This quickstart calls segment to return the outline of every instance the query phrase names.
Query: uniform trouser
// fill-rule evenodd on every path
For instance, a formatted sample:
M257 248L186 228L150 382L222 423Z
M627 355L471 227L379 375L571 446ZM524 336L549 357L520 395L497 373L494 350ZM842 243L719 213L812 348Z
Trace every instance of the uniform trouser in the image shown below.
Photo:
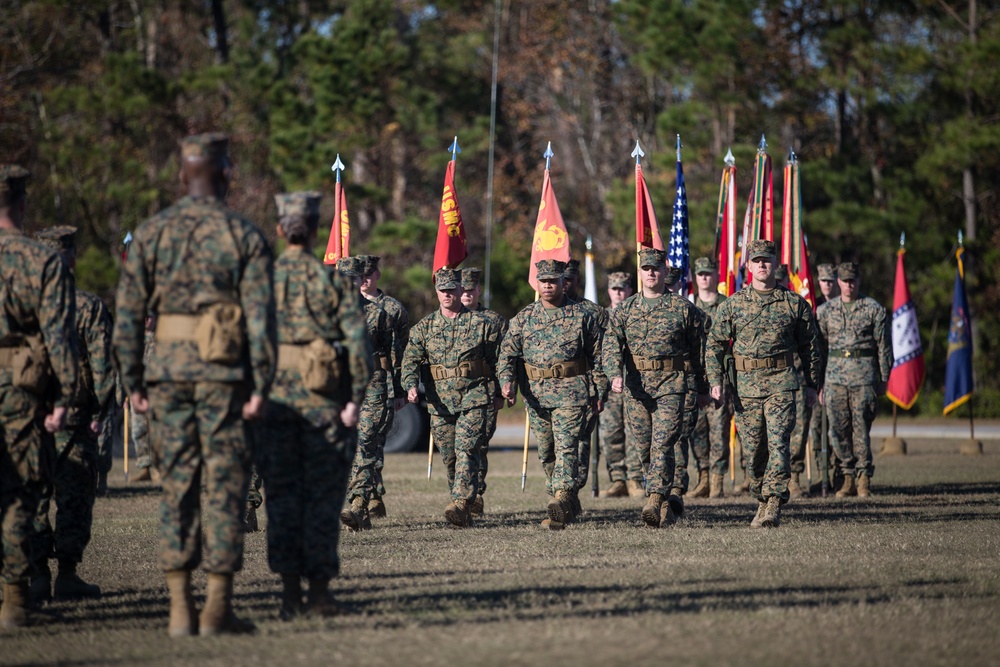
M487 432L486 428L487 410L486 405L451 415L443 415L431 414L430 419L431 430L435 443L440 451L447 471L449 488L453 500L471 501L477 493L479 480L478 471L480 451Z
M357 447L352 466L350 478L348 502L357 497L363 498L366 503L374 497L383 497L384 487L380 491L381 477L378 466L384 455L385 440L392 423L393 406L390 402L386 386L372 383L369 387L361 406L357 434Z
M325 410L317 410L313 405L307 414L291 405L271 399L266 417L258 431L258 466L267 488L267 533L269 566L275 573L301 576L314 579L328 579L339 575L340 564L338 549L340 526L339 514L344 504L352 461L355 455L356 431L342 427L339 421L339 407L331 401Z
M839 460L838 465L845 476L865 474L871 477L874 471L870 440L870 430L877 411L877 398L874 385L847 386L826 384L824 388L824 400L829 418L831 444Z
M688 490L689 482L688 466L689 462L689 453L692 448L692 438L698 415L697 398L697 393L689 390L685 395L682 422L682 433L675 446L675 461L674 476L672 487L681 490L684 494ZM702 469L699 461L698 468Z
M794 391L795 424L790 437L790 468L792 473L801 473L805 471L805 459L807 452L808 427L811 418L812 410L807 404L804 390Z
M789 443L795 420L794 391L783 391L764 397L735 397L735 416L750 486L750 491L760 502L777 496L782 504L789 500L788 483L790 478Z
M61 561L82 562L83 553L91 538L94 503L96 496L97 460L97 435L91 431L88 423L71 426L56 433L55 440L57 455L52 483L45 485L37 506L33 525L32 544L32 559L35 569L43 568L47 559L53 557ZM49 508L54 498L56 506L54 532L49 517Z
M152 462L149 439L149 420L147 415L138 412L130 408L130 431L129 435L136 453L136 467L141 468L147 468L151 466Z
M492 401L487 405L487 433L479 451L478 492L479 496L485 493L487 487L486 478L488 471L488 452L490 442L495 433L496 429L498 411L494 407Z
M599 422L599 416L590 408L587 414L584 430L581 438L578 442L577 471L575 489L579 491L585 487L589 476L592 444L592 434L597 427Z
M729 422L732 415L732 408L728 399L721 407L717 408L712 404L699 410L696 424L692 437L692 448L699 470L707 469L716 474L726 474L729 464L730 426Z
M210 573L229 574L242 569L243 549L242 514L247 495L252 457L252 441L241 412L251 393L247 383L197 382L164 382L151 385L148 392L151 409L151 446L162 475L162 488L160 538L160 568L167 571L196 568L202 562L202 540L206 547L205 569ZM207 496L203 511L201 492L203 478Z
M579 441L583 438L592 409L589 405L551 408L528 406L530 424L538 445L538 456L547 479L546 484L548 494L552 496L559 491L573 491L577 489L578 469Z
M97 458L98 472L106 474L112 470L114 453L116 447L121 450L121 436L123 417L121 406L112 404L101 423L101 433L98 440L98 453Z
M601 453L605 460L609 477L612 482L626 480L626 445L624 411L624 394L610 392L604 406L604 410L600 416L600 437Z
M11 385L9 371L0 371L5 377L0 377L0 529L2 537L2 579L4 583L13 584L27 581L31 557L31 539L33 520L44 485L50 482L54 465L55 451L53 438L44 428L42 407L37 397Z
M685 394L670 394L654 399L639 400L629 395L625 400L626 433L636 443L637 455L641 462L642 469L645 473L645 487L647 494L656 493L667 495L674 484L675 468L675 452L683 433L683 415Z
M255 509L259 509L263 503L263 497L261 490L263 483L263 478L256 465L252 465L250 471L250 479L248 485L248 489L246 503Z

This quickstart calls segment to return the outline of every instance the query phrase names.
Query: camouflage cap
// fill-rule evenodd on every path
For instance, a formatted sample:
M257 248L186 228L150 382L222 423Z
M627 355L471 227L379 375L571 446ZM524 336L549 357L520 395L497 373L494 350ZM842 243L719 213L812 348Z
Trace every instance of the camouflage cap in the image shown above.
M536 262L535 266L537 271L536 276L537 279L552 280L564 277L566 269L567 263L557 260L546 259Z
M354 257L344 257L337 260L336 268L341 274L352 278L361 277L364 266L364 261L359 255Z
M563 274L563 277L569 279L576 278L580 273L580 261L576 259L571 259L566 263L566 267Z
M788 279L789 275L789 271L787 265L783 264L775 268L774 276L777 281L783 281Z
M76 227L64 225L60 225L44 229L35 234L35 238L40 241L45 245L58 251L70 251L75 250L75 243L77 231Z
M200 134L188 136L181 140L181 153L184 158L196 157L215 158L227 155L229 139L226 134L219 132L209 132Z
M649 248L643 248L639 253L639 267L665 265L666 266L667 255L665 251Z
M30 172L26 169L16 164L0 164L0 192L9 192L18 189L22 189L25 183L30 176Z
M665 284L669 287L675 285L679 281L682 272L680 267L668 267L665 276Z
M695 260L694 265L694 274L715 274L718 268L716 263L713 259L706 257L700 257Z
M380 256L362 255L358 257L363 260L363 275L367 276L379 269Z
M461 286L467 290L472 290L479 286L480 283L481 269L474 267L468 267L461 270Z
M826 263L817 265L817 270L818 280L834 281L837 277L837 273L835 268L832 264Z
M776 258L776 244L772 241L761 239L754 239L749 245L746 259L751 260L767 257Z
M608 289L626 289L630 287L632 283L632 275L626 272L615 272L608 275Z
M437 271L434 277L435 284L435 288L441 291L455 289L461 287L461 271L454 269L442 268Z
M322 193L311 191L301 191L303 192L282 193L275 195L275 200L279 217L294 216L318 216L320 203L322 199Z
M847 281L848 280L856 280L859 276L859 265L855 262L842 262L837 268L837 273L838 279Z

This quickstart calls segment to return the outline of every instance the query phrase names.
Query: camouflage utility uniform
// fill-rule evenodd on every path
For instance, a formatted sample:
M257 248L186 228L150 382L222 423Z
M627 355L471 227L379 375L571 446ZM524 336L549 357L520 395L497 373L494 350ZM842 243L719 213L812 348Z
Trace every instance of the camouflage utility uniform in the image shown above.
M600 417L599 428L601 450L612 486L612 492L617 482L625 483L628 479L626 465L626 450L631 446L631 439L626 439L624 408L624 394L620 393L608 392ZM630 286L631 275L621 272L608 275L608 289L624 289ZM605 312L605 335L607 332L607 325L615 309L609 307ZM605 369L605 376L621 375L621 368L610 371ZM634 480L633 487L637 486L641 489L642 481L641 470L639 476ZM619 491L616 495L626 495Z
M692 448L699 470L708 470L710 475L714 477L716 484L721 494L722 476L727 472L729 461L730 420L732 416L732 404L727 398L719 408L711 404L699 410L692 438ZM725 295L720 294L710 304L696 297L695 305L705 316L706 338L710 331L719 308L726 299Z

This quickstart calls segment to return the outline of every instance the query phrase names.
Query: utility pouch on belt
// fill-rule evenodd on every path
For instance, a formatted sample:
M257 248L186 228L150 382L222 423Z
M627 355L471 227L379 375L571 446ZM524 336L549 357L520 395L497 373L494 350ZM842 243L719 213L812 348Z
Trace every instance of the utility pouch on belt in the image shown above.
M12 384L16 387L35 394L42 394L48 385L50 370L48 353L40 336L27 336L22 346L13 350L11 359L12 377Z
M195 338L202 361L233 365L241 360L245 341L244 330L242 324L242 309L238 304L220 303L211 305L202 311L195 332Z
M735 357L732 353L724 355L723 361L724 373L731 387L735 388L737 385L737 381Z
M340 387L341 373L341 354L335 346L322 339L315 339L307 345L301 347L301 352L299 360L299 368L305 389L318 393L329 394L334 392Z

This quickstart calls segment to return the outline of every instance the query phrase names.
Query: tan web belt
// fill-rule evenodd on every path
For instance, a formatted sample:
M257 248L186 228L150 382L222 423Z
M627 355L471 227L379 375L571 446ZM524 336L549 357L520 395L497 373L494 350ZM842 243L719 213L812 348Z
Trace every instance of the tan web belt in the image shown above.
M431 377L435 380L451 379L456 378L477 379L483 377L486 373L486 365L484 360L473 360L461 362L458 366L451 368L438 364L434 364L430 365L430 371Z
M671 357L656 359L650 359L632 355L632 361L637 371L677 371L688 370L687 363L682 357Z
M586 373L588 369L587 365L583 360L578 359L556 363L547 368L537 367L524 362L525 371L529 380L564 378L572 378Z
M299 370L301 367L301 362L306 344L297 345L295 344L279 344L278 349L278 357L277 370Z
M156 320L155 340L159 342L180 341L197 341L196 334L198 325L201 319L201 315L179 314L159 314Z
M0 348L0 368L12 368L16 353L24 347L18 346L16 347L6 347Z
M761 369L783 369L793 365L793 356L791 352L787 352L782 354L770 357L762 358L754 358L735 355L735 366L737 371L749 371Z
M875 350L868 349L862 350L840 349L830 349L827 356L834 358L870 358L875 356Z
M387 356L383 355L375 355L375 364L376 370L380 369L388 372L392 370L392 366L391 361Z

